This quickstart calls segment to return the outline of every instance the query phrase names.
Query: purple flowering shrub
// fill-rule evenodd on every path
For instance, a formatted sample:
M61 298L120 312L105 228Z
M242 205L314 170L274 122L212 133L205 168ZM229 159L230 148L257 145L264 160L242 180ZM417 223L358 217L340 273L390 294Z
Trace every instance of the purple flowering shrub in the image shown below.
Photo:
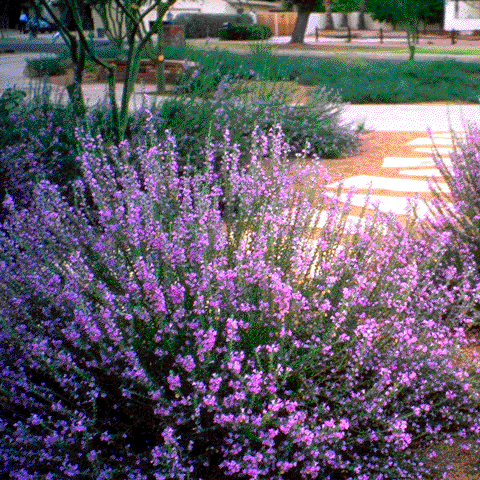
M240 143L241 151L248 152L250 138L256 124L266 132L275 124L280 123L290 143L297 153L306 153L323 157L335 157L355 148L358 143L358 135L349 126L341 125L339 99L330 92L322 92L310 105L303 107L288 105L286 92L277 91L275 95L265 94L253 101L245 101L245 92L232 87L233 81L223 77L213 98L198 100L195 93L166 101L153 111L145 106L136 110L127 121L126 137L133 147L148 141L152 144L165 140L165 131L169 130L176 139L178 152L184 165L189 162L202 169L205 157L204 147L207 138L221 148L223 129L228 128L233 141ZM79 121L71 109L51 102L48 90L34 92L32 100L24 100L20 92L14 90L0 100L0 204L7 193L14 198L17 204L25 206L29 204L34 185L42 179L47 179L60 186L64 192L69 192L71 183L81 175L76 156L80 147L74 133ZM114 142L115 132L110 110L107 105L99 105L91 110L83 122L83 126L94 135L101 133L106 143ZM249 155L242 155L241 162L246 165ZM0 219L7 213L0 207Z
M472 282L478 282L478 275L480 275L480 206L479 202L480 194L480 147L478 126L470 124L464 137L459 137L452 132L454 151L450 154L449 159L445 161L437 152L433 157L436 165L448 187L449 192L443 192L438 182L434 180L430 183L430 189L434 196L431 209L433 214L430 220L430 227L439 232L445 237L445 241L450 247L444 261L452 265L465 277L470 278ZM467 254L471 256L476 267L474 274L463 268L463 260ZM472 327L479 329L479 308L478 303L471 307L475 313Z
M470 125L464 139L451 135L454 140L454 151L450 156L449 161L445 161L438 154L433 157L435 162L449 188L450 193L442 193L435 183L430 187L435 195L433 203L435 215L432 221L433 228L450 233L450 242L454 244L456 249L466 248L474 257L478 272L480 272L480 144L479 136L480 132L478 126Z
M16 479L202 479L223 478L252 479L431 479L426 453L431 443L455 438L478 439L480 432L479 397L476 389L477 367L460 362L459 347L466 343L462 325L449 320L465 318L475 292L456 278L456 271L438 272L431 266L446 248L440 241L415 239L391 218L365 218L355 224L347 223L348 203L343 206L325 190L329 178L320 166L300 171L290 169L289 150L280 131L272 130L268 136L256 130L250 140L249 169L240 166L240 150L225 137L220 166L214 146L206 151L205 169L180 168L173 137L157 145L105 147L101 138L83 137L80 160L84 177L75 183L75 202L66 202L56 184L39 181L28 209L17 208L8 196L4 206L11 211L1 230L0 415L2 473ZM303 191L315 188L315 202Z
M47 178L64 188L80 174L76 156L74 129L76 122L72 111L66 107L50 103L48 89L34 92L33 99L25 100L25 93L18 90L10 89L0 99L0 200L2 204L7 192L19 205L28 206L34 186L39 181ZM0 206L0 219L7 213Z

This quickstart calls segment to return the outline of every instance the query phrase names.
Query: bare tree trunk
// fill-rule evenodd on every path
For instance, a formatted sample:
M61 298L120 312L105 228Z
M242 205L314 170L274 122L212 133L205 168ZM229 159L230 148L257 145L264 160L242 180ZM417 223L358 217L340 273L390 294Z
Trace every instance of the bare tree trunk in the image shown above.
M316 0L305 0L297 3L298 7L298 14L293 33L291 38L290 43L303 43L306 30L310 13L314 10L316 4Z
M290 43L303 43L306 29L308 22L310 12L298 12L298 14L293 33L291 39Z
M334 25L332 13L331 4L331 0L324 0L324 1L326 20L325 30L334 30Z
M83 48L78 48L77 52L77 56L73 66L74 74L73 83L67 86L67 90L70 101L74 109L76 116L83 118L86 112L86 108L84 100L82 88L83 76L85 65L85 52Z
M165 93L165 80L164 57L164 38L163 15L162 9L159 3L157 7L157 56L156 79L156 87L157 93Z
M417 17L410 17L408 21L407 28L407 39L409 51L409 61L414 61L416 45L418 38L418 21Z
M358 30L366 30L365 16L366 0L362 0L360 3L359 7L359 11L358 24L357 26Z
M67 86L67 92L75 114L80 117L84 117L86 110L82 89L83 76L87 51L89 47L85 36L82 22L85 9L85 4L84 0L78 0L66 2L63 11L59 13L51 9L51 3L47 0L35 0L32 4L38 16L40 16L41 8L45 9L58 27L68 49L69 49L74 71L74 78L72 83ZM75 34L71 32L66 24L67 14L69 14L74 25Z

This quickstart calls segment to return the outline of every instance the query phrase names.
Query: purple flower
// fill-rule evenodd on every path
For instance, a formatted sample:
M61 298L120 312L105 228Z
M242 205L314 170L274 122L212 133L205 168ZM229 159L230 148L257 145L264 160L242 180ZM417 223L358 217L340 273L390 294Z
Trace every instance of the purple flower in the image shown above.
M179 375L175 375L171 373L167 378L167 381L169 385L169 388L174 391L180 388L181 386L181 382L180 377Z

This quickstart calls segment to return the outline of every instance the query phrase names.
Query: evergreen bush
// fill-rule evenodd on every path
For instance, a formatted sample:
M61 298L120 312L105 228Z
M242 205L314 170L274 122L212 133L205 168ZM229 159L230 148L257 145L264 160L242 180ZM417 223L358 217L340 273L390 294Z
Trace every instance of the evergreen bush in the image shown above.
M272 30L267 26L255 24L254 25L236 24L231 24L229 23L221 28L218 32L218 37L222 40L265 40L273 36Z
M45 77L58 75L62 75L66 74L71 62L61 56L50 58L27 59L27 70L31 77Z
M174 20L173 23L185 25L185 38L195 38L218 37L219 31L226 23L237 24L241 23L246 24L250 24L254 21L249 15L241 14L234 15L228 14L212 14L188 13L177 15Z

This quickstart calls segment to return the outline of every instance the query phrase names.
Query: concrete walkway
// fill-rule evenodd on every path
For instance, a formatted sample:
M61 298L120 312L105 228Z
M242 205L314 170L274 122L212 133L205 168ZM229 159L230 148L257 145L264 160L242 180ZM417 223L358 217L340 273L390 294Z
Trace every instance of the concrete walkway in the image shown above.
M42 79L34 79L25 77L26 60L34 58L45 58L47 54L32 53L28 54L22 53L20 54L8 54L0 55L0 94L8 88L18 88L28 92L37 90L45 84ZM106 86L102 84L85 84L81 86L87 106L93 106L105 100L107 92ZM130 108L133 109L141 104L144 96L149 90L153 90L153 86L145 86L139 84L135 86L135 91L130 102ZM62 101L67 101L67 95L66 88L58 85L50 84L52 98ZM123 89L123 85L119 82L116 87L116 97L119 102Z
M412 131L425 132L429 129L435 132L460 131L465 131L465 126L471 123L480 123L480 105L464 104L445 104L409 104L387 105L347 105L342 116L345 121L364 126L367 130L380 131Z

